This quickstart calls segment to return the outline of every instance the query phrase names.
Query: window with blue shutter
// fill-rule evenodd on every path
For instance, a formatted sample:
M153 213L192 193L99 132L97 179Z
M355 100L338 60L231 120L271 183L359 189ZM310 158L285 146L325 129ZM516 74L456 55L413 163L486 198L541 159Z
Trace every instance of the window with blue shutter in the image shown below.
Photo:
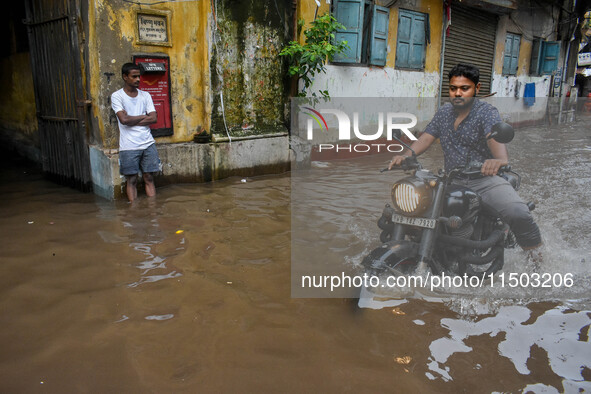
M521 37L519 35L511 33L507 33L506 38L504 53L503 67L503 71L502 71L504 75L515 75L517 74L519 55Z
M539 39L535 39L532 48L532 54L530 68L530 74L535 75L546 75L551 74L558 69L558 61L560 50L560 42L556 41L542 41Z
M558 69L558 61L560 49L560 42L544 41L542 46L540 72L542 75L547 74L551 74Z
M333 0L333 14L339 23L343 24L346 29L336 31L335 42L347 41L349 47L344 53L340 54L333 59L333 63L358 63L385 66L386 62L388 43L389 8L378 6L365 0Z
M425 64L426 46L426 33L428 19L426 14L402 9L399 9L398 28L396 54L396 59L395 64L397 68L416 69L420 70L424 68Z
M373 65L381 66L385 66L386 62L387 50L388 27L389 23L389 9L381 6L374 5L372 16L373 21L371 39L371 45L369 63Z
M364 9L364 0L337 0L334 5L334 16L338 22L345 26L345 30L338 30L335 35L336 42L347 41L349 48L334 58L332 62L345 63L359 63L361 60L362 37Z

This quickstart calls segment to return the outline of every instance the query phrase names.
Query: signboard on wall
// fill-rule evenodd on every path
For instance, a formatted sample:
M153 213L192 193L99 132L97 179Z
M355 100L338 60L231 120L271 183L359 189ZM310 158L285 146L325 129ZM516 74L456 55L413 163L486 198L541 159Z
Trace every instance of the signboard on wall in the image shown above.
M150 10L151 11L137 11L137 44L144 45L172 46L172 41L170 35L170 12Z
M578 65L581 66L586 66L591 65L591 53L589 52L585 53L579 53L578 56Z
M160 43L168 42L167 31L167 24L166 17L158 15L138 14L138 32L140 41L145 41L162 42Z

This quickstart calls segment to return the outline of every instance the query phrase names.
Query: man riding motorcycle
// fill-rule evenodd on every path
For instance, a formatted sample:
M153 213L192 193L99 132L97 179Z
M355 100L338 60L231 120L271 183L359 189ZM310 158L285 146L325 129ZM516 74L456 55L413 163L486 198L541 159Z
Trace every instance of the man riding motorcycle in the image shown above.
M450 102L439 109L419 139L410 146L417 156L426 151L438 137L443 150L446 172L465 165L470 160L482 162L481 177L455 178L453 182L468 187L481 195L483 203L497 211L504 222L508 223L518 243L534 261L539 261L541 257L539 250L542 242L539 229L532 216L528 207L521 199L508 181L496 175L500 167L508 164L507 150L504 144L491 139L485 139L491 132L492 126L502 121L496 107L475 98L480 88L478 67L466 64L457 64L449 73L449 90ZM399 165L412 154L407 151L405 154L394 156L388 168Z

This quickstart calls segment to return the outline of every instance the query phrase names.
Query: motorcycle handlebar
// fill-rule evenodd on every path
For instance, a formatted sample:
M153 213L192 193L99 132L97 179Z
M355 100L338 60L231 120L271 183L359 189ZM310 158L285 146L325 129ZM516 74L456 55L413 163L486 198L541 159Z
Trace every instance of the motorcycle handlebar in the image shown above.
M479 163L471 165L469 169L459 169L461 172L467 175L480 173L482 169L482 163ZM498 172L510 172L511 170L511 165L507 164L500 167L499 168Z
M416 160L411 157L404 160L401 164L390 169L386 168L381 169L380 172L381 173L393 170L411 170L420 168L420 164ZM457 168L452 171L452 173L455 172L461 173L465 175L476 175L480 174L483 163L472 163L469 169L465 168ZM511 165L507 164L500 167L498 171L499 173L506 172L511 172L512 168Z
M472 163L466 167L460 167L453 170L448 175L453 178L455 174L456 175L461 174L465 176L475 176L477 177L481 175L482 163ZM507 164L500 167L497 173L511 172L512 168L511 165Z
M380 170L380 174L381 173L393 170L402 170L406 171L416 169L420 169L421 167L419 163L417 162L416 157L410 156L409 156L398 165L390 169L388 168L384 168Z

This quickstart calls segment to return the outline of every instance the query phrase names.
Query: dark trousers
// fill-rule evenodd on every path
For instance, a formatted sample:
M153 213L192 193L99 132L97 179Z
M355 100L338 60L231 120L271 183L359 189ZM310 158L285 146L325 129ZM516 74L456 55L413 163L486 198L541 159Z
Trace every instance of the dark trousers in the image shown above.
M542 244L540 229L534 221L529 209L507 180L498 176L485 176L485 177L474 179L456 179L452 182L465 186L478 193L482 198L483 203L491 207L497 211L504 222L508 224L515 235L518 243L523 248L529 248Z

